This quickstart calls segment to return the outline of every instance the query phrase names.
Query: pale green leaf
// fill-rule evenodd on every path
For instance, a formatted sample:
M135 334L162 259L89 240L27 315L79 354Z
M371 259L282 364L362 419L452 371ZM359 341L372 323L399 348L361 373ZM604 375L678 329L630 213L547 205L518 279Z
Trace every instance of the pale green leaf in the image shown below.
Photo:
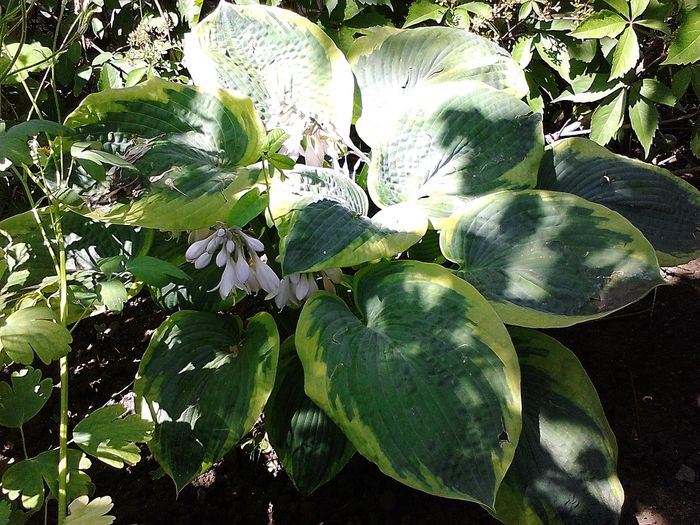
M630 20L635 20L642 15L649 5L650 0L629 0L630 4Z
M116 279L101 282L98 286L98 291L100 302L106 306L108 310L115 312L121 312L125 303L128 299L128 294L125 286L120 280Z
M599 101L623 87L623 82L611 82L606 73L594 73L576 76L570 83L571 88L562 92L553 102L569 101L579 103L587 103Z
M122 468L124 464L135 465L140 459L140 450L135 443L146 442L150 439L153 428L153 423L142 419L137 415L131 415L121 418L127 411L121 404L114 404L95 410L77 424L73 430L73 442L88 454L115 468Z
M614 435L607 421L594 387L577 358L566 348L553 339L537 331L519 328L509 328L517 352L522 373L523 427L521 439L512 464L499 490L495 507L497 517L508 525L536 525L555 524L578 525L617 525L625 495L616 473L617 449Z
M602 145L607 144L616 134L622 125L623 121L626 104L627 94L625 90L621 88L615 96L612 95L597 107L593 113L591 119L591 128L590 139Z
M630 97L629 114L631 126L641 144L644 149L645 157L648 157L655 133L658 128L659 120L659 115L655 105L646 98L634 93Z
M484 38L457 28L435 27L426 27L402 31L386 36L377 43L373 41L351 53L350 60L356 76L362 99L362 114L357 123L357 132L367 144L374 148L381 140L388 140L392 135L392 129L399 115L420 106L415 104L415 94L428 87L464 80L477 80L521 98L528 90L522 69L505 50Z
M305 393L333 419L361 454L377 465L384 473L409 486L439 496L475 501L492 508L498 487L512 459L520 432L520 396L518 362L506 330L489 304L469 285L439 265L410 261L395 261L371 265L356 274L354 282L355 311L338 297L321 291L307 300L299 320L295 341L304 369ZM509 441L498 441L505 432Z
M114 506L110 497L107 496L96 498L90 501L88 496L81 496L70 503L68 507L68 514L64 522L65 525L110 525L114 522L116 518L107 514Z
M505 323L531 327L562 327L605 316L640 299L656 286L663 282L653 248L637 229L623 217L603 206L570 194L538 190L527 190L518 192L504 191L476 198L445 222L441 231L440 248L445 258L459 264L459 275L472 284L489 300Z
M622 34L613 54L612 67L610 80L621 77L636 65L639 59L640 52L636 33L632 26L628 26Z
M387 138L374 148L367 180L368 189L374 203L381 207L429 198L432 205L443 206L444 202L458 201L495 190L534 187L534 174L543 153L542 116L532 111L524 102L480 82L462 81L451 83L443 83L419 89L407 100L407 107L399 114ZM444 212L433 213L430 206L424 206L433 224Z
M0 382L0 425L12 428L19 428L36 415L46 403L51 394L53 386L52 380L48 378L42 380L42 371L30 368L12 372L11 379L12 386L5 382Z
M628 0L603 0L625 18L628 19L629 17L629 9Z
M581 138L572 138L556 143L546 154L541 166L538 187L555 191L573 193L589 201L599 203L625 216L649 240L656 250L660 263L664 266L683 264L700 256L700 238L697 234L697 226L700 222L700 193L693 186L663 168L615 154L588 140Z
M447 11L447 7L438 4L431 0L417 0L409 5L409 8L406 20L403 26L405 28L430 20L440 22Z
M55 313L46 307L35 306L17 311L5 319L5 323L0 329L0 348L12 361L27 365L32 363L35 354L43 363L47 364L68 354L72 337L69 331L63 326L57 323Z
M182 19L190 26L192 26L198 22L202 8L203 0L177 0L177 9Z
M641 26L649 28L654 30L659 31L665 34L670 34L671 31L669 26L664 22L660 20L654 19L641 19L635 21L635 24Z
M565 42L555 36L546 34L541 34L534 40L536 49L541 59L554 70L564 79L570 81L571 68L570 59L568 48Z
M618 14L604 9L593 14L585 19L571 34L573 37L584 39L609 37L614 38L622 32L627 24L626 20Z
M43 71L51 65L53 60L51 50L37 42L21 44L19 43L12 43L0 46L0 84L12 84L19 83L27 78L31 72Z
M693 9L686 14L676 34L673 42L669 48L667 56L663 64L672 64L683 65L693 63L700 59L700 9Z
M345 57L330 38L316 25L302 16L287 10L261 5L237 5L221 2L213 12L195 26L184 42L185 63L196 85L233 89L250 97L265 124L291 106L300 114L310 116L348 142L352 115L354 83L351 69Z

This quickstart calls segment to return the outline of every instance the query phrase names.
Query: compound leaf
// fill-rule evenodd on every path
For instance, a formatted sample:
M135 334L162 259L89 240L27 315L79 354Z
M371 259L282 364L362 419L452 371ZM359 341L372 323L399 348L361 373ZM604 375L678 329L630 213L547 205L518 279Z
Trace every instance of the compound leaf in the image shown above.
M0 425L12 428L19 428L36 415L46 403L51 394L53 386L52 380L48 378L41 380L42 374L41 370L36 370L30 367L12 373L11 378L12 386L5 382L0 382Z

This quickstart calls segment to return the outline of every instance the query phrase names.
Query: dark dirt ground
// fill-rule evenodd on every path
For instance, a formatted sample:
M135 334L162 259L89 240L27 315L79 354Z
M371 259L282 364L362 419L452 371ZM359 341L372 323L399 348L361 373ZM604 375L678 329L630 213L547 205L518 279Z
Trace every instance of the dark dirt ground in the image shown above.
M609 318L579 326L548 332L577 353L595 385L619 444L619 474L627 495L621 525L700 525L700 480L688 481L687 475L700 476L700 260L688 266L677 268L668 277L675 282ZM207 524L285 525L290 524L396 524L401 525L464 524L485 525L498 523L476 505L434 497L412 490L382 475L375 466L356 456L339 476L308 498L299 495L283 472L272 475L267 466L269 456L237 448L177 497L170 478L151 479L157 466L145 449L142 463L119 471L95 461L88 472L97 487L96 496L111 495L118 524L158 525ZM166 316L146 300L139 300L120 315L106 315L85 320L77 327L71 362L71 403L74 422L110 400L128 402L131 383L150 334ZM53 395L46 408L25 427L30 455L37 453L56 443L58 395ZM11 458L20 459L19 435L4 429L0 445L0 468Z

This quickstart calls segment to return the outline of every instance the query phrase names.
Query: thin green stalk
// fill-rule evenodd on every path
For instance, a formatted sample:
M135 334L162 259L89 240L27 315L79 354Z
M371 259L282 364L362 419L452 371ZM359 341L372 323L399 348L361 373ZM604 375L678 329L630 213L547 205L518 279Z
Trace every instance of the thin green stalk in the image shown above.
M20 431L22 446L25 459L29 459L28 453L27 451L25 435L23 430L23 426L21 424L19 428Z
M67 510L68 440L68 360L66 356L59 359L60 393L59 453L58 478L58 524L62 525L65 521ZM65 245L63 236L60 211L54 203L55 219L55 234L58 248L59 268L59 317L61 325L66 326L68 319L68 294Z

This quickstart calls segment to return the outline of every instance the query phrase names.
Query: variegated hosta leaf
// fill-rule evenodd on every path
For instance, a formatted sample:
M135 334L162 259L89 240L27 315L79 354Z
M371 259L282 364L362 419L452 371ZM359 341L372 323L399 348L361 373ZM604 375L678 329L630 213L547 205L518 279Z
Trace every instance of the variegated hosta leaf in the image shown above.
M504 191L484 196L471 202L447 221L441 233L440 246L446 258L460 265L460 276L475 286L492 304L505 323L533 327L561 327L604 316L639 299L663 282L653 248L637 229L622 216L606 208L570 194L533 190L517 192Z
M367 182L373 202L382 207L401 202L429 197L431 204L425 207L436 228L446 213L445 204L457 206L469 198L500 189L521 189L534 187L538 168L544 149L541 114L535 113L522 101L479 82L440 83L417 91L397 118L391 134L374 149Z
M384 473L409 486L436 495L474 501L493 508L496 493L515 452L521 428L520 381L517 358L506 330L488 302L472 287L439 265L410 261L393 261L366 267L355 276L355 300L361 319L338 297L321 291L305 303L297 328L295 343L304 368L306 394L333 419L361 454L377 464Z
M347 176L332 169L297 165L292 170L284 171L284 177L276 176L269 184L269 209L276 226L281 236L286 236L289 226L290 212L302 209L312 203L321 200L335 201L357 214L367 216L369 207L367 197L363 189Z
M660 264L667 266L682 264L700 256L700 193L694 187L662 168L612 153L602 146L583 138L572 138L557 143L548 150L540 169L538 186L544 189L572 193L593 202L601 204L623 215L642 232L655 248Z
M550 337L531 329L511 328L510 332L518 355L522 377L523 429L513 462L499 490L496 502L496 516L507 525L543 525L557 523L569 525L617 525L625 495L616 473L617 449L615 438L609 426L594 387L580 363L571 351Z
M271 444L290 479L301 493L308 495L335 476L351 458L355 450L343 433L333 422L304 392L304 372L294 346L293 336L282 344L275 387L265 408L265 425Z
M268 313L260 313L250 318L246 330L242 330L237 319L204 312L182 311L171 316L156 330L140 365L134 389L142 404L143 416L156 422L149 448L163 469L174 481L178 491L219 459L252 428L273 388L279 350L279 338L273 318Z
M290 224L280 244L281 267L285 275L323 270L328 268L347 267L382 258L393 256L406 250L420 240L427 230L428 220L422 211L412 203L398 204L382 210L371 218L362 215L343 204L332 200L323 199L293 211L285 219Z
M174 230L190 230L210 226L216 222L225 220L238 195L248 190L257 183L259 171L241 168L258 160L264 138L264 129L250 99L222 90L203 90L154 78L135 87L90 94L67 119L66 125L75 129L78 140L97 141L109 152L121 155L138 169L138 173L124 172L110 179L111 184L100 192L93 191L88 202L93 207L92 216L108 222Z
M349 57L359 86L362 102L362 113L357 123L357 129L360 136L367 144L374 148L378 143L391 137L396 112L402 113L407 108L415 108L417 99L412 95L424 87L455 81L474 80L483 82L499 90L503 90L519 98L525 96L528 90L523 71L505 50L494 43L480 36L456 28L431 27L407 30L395 34L366 37L372 40L371 45L357 45Z
M292 108L295 116L310 117L333 129L344 139L349 135L353 106L354 81L351 69L344 56L329 37L317 26L302 16L280 8L257 5L234 5L222 1L214 12L197 25L185 40L185 63L196 84L205 87L222 87L236 90L250 97L264 122L279 114L283 103Z

